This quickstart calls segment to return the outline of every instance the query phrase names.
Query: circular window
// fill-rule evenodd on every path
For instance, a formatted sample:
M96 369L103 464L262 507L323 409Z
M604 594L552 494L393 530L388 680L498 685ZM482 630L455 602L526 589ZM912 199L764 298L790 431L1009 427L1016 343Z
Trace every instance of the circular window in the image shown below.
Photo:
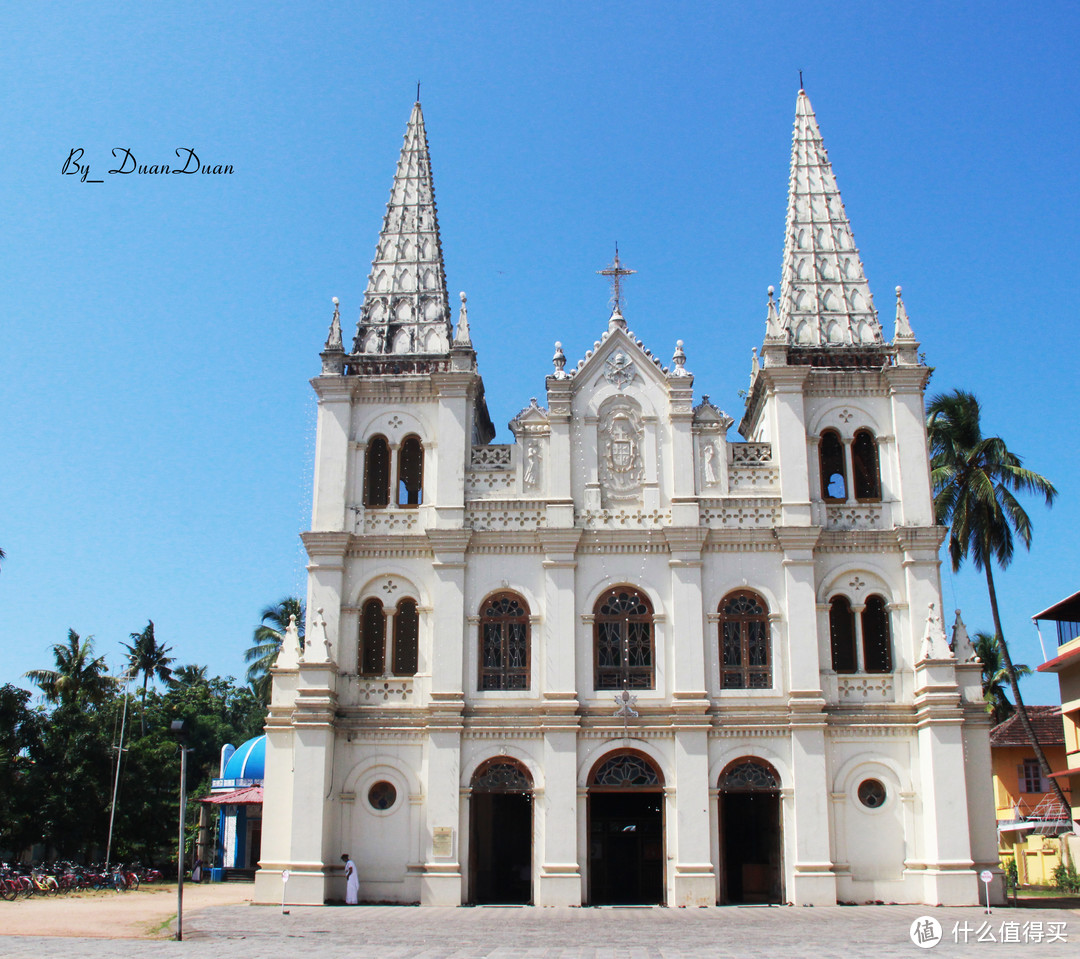
M869 779L862 782L858 788L858 797L861 803L868 808L874 809L883 805L886 799L886 791L884 786L880 781L873 779Z
M379 781L372 786L368 793L368 800L371 807L377 810L389 810L394 804L397 797L397 792L395 787L391 783L384 781Z

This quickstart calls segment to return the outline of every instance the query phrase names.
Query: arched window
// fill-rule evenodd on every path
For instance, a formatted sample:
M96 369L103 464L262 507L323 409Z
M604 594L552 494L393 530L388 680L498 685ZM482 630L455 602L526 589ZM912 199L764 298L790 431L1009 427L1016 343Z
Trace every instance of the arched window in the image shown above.
M402 443L399 452L398 467L398 506L419 506L422 501L423 462L423 448L419 438L410 435Z
M852 446L853 479L856 499L866 501L881 500L881 487L877 443L872 433L866 429L861 429L856 432Z
M663 787L663 780L652 760L635 751L625 750L607 756L604 760L598 762L592 771L589 781L589 790L612 789L620 790L632 789L655 790Z
M488 598L481 607L480 624L480 658L479 689L484 690L508 690L527 689L530 683L529 662L529 642L530 636L529 609L524 599L514 593L502 592Z
M820 439L819 450L822 494L825 501L840 502L845 501L847 497L847 485L843 444L837 431L829 429L823 432Z
M772 686L770 662L768 609L765 601L756 593L746 590L740 590L725 597L720 605L721 682L724 689L767 688Z
M385 615L380 600L372 598L365 601L362 607L360 647L360 674L365 675L382 675L384 671L385 653Z
M654 685L653 613L651 605L644 593L631 586L616 586L603 594L594 607L595 621L594 643L595 651L595 689L616 689L625 688L652 689Z
M418 638L419 628L417 604L415 600L406 598L399 601L394 618L393 635L392 674L396 676L412 676L418 671Z
M376 435L368 442L365 459L364 506L370 508L383 508L389 506L390 480L390 456L387 440L382 435Z
M884 673L892 671L891 646L887 607L884 599L877 595L872 595L867 598L865 608L861 615L864 671L868 673Z
M831 601L829 615L833 670L838 673L848 673L857 671L857 661L855 635L855 618L850 602L845 596L837 596Z

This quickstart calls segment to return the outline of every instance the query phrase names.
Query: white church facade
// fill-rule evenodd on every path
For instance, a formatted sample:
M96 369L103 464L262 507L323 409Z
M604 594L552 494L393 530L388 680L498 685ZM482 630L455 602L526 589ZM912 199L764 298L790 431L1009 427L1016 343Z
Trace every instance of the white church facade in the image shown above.
M456 329L452 325L422 112L413 106L354 341L346 350L336 305L315 388L318 412L312 527L303 537L309 560L307 643L302 649L290 630L275 667L267 733L264 826L256 899L281 902L283 869L290 903L344 899L342 852L358 866L361 900L439 904L532 902L537 905L889 902L978 903L981 869L998 870L988 732L977 663L959 621L951 647L942 621L938 550L944 532L934 524L922 398L928 376L898 291L894 339L886 342L809 99L798 95L780 294L769 294L764 341L734 442L732 418L695 392L681 340L667 365L628 329L620 308L616 255L614 311L586 356L569 363L558 343L543 402L530 401L510 424L514 443L495 446L463 297Z

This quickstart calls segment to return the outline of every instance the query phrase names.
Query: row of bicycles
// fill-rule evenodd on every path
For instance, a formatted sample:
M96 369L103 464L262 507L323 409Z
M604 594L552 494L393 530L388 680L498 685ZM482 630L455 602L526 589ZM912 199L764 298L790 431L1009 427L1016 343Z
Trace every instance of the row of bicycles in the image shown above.
M160 871L135 865L129 866L117 864L107 868L103 865L97 866L83 866L68 862L59 862L50 866L40 866L30 869L5 863L0 864L0 900L12 901L20 897L43 896L54 896L77 891L112 889L118 892L138 889L140 884L160 881L163 877Z

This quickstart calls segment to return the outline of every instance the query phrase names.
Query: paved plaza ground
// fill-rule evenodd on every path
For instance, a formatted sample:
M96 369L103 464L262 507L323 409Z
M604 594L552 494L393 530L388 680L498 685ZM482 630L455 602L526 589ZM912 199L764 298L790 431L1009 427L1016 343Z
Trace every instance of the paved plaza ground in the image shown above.
M0 903L0 958L27 959L61 955L81 959L117 959L189 956L193 959L360 959L548 959L673 959L677 957L790 957L858 959L926 955L1001 957L1075 957L1080 943L1080 909L999 908L989 917L975 908L930 908L922 906L796 907L718 907L699 909L630 908L540 909L531 908L291 907L285 916L279 907L255 906L243 901L252 887L198 887L185 896L184 942L166 939L174 919L174 889L79 899ZM932 915L942 926L942 940L933 948L919 949L908 937L913 920ZM1047 941L1063 933L1069 941Z

